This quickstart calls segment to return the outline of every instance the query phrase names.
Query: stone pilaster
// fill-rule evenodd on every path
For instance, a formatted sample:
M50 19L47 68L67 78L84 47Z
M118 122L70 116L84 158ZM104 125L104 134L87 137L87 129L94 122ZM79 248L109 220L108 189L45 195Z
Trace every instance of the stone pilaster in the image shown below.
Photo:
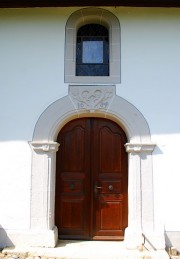
M125 236L125 240L127 248L135 249L139 247L143 244L150 249L164 249L165 245L164 235L162 227L160 232L155 229L154 222L154 208L153 185L153 178L152 157L152 153L156 145L152 143L127 143L125 146L126 150L129 154L129 209L129 220L130 224L126 230Z
M40 233L41 238L35 238L35 245L41 245L41 243L51 247L55 246L57 239L57 229L54 225L54 211L55 189L55 173L56 157L56 153L58 150L59 144L55 142L30 142L33 152L32 175L31 190L34 190L31 193L31 220L30 225L31 233ZM45 240L43 240L43 235L44 231L46 233ZM33 243L33 237L32 240Z

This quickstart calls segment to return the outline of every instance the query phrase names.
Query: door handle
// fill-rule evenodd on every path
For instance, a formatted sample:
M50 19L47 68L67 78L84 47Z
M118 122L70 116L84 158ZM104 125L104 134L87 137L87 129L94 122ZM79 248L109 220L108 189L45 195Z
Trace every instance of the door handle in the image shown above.
M104 188L102 186L98 186L97 183L96 183L94 187L94 192L96 196L98 194L98 190Z

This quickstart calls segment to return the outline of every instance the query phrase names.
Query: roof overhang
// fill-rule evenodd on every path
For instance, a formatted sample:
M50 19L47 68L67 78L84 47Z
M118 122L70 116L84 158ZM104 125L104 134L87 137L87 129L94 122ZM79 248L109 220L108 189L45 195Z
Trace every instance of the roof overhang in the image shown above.
M87 6L123 6L142 7L180 7L180 0L89 0L91 1L85 0L34 0L0 0L0 8L15 8L36 7L60 7Z

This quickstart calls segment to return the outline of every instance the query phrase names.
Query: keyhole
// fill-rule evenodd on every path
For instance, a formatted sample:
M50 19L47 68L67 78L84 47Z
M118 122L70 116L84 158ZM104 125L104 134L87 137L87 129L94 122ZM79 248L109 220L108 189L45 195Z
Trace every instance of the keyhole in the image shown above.
M108 189L111 191L113 190L113 185L109 185Z
M73 184L72 182L69 186L70 191L71 190L74 190L75 188L74 182Z

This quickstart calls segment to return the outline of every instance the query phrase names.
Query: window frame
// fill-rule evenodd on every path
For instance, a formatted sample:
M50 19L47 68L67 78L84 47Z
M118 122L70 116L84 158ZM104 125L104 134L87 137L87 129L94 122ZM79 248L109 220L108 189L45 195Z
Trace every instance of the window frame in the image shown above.
M84 74L82 76L109 76L109 32L107 28L105 26L93 23L84 25L78 29L77 33L76 48L76 76L81 76L80 74ZM92 45L92 42L96 42L96 48L97 46L97 42L100 42L102 47L100 47L99 51L99 53L101 49L101 61L96 60L95 62L91 61L83 61L83 58L87 57L84 54L84 44L87 43L91 43ZM97 29L95 30L99 33L92 33L93 29ZM96 54L97 54L98 57L98 51ZM87 55L89 52L88 50ZM93 74L98 74L96 75Z
M119 21L115 15L108 11L100 8L85 8L77 11L72 14L69 18L66 25L66 29L65 52L65 83L84 83L88 84L95 83L120 83L120 74L121 70L120 61L120 25ZM78 29L84 25L92 23L96 23L105 26L109 31L109 76L76 76L76 45L77 33Z

